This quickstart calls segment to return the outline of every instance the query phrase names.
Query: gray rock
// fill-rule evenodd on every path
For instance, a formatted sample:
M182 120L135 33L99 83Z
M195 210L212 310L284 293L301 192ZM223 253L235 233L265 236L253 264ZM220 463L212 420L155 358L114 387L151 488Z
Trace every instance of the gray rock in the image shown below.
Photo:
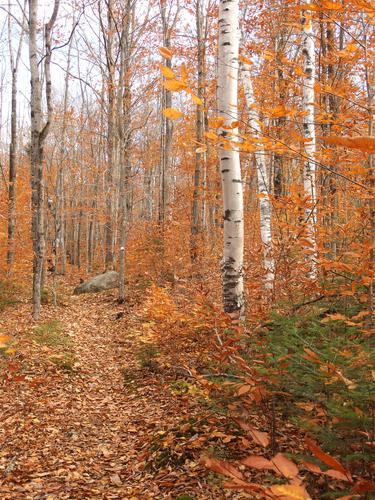
M73 294L77 295L85 293L93 293L118 287L119 275L116 271L108 271L84 282L75 288Z

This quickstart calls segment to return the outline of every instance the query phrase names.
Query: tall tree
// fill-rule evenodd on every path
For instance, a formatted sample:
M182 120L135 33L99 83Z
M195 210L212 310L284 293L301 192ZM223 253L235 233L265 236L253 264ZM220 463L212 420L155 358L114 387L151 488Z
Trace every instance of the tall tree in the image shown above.
M315 44L311 12L308 10L304 10L301 17L302 27L303 78L303 96L302 105L304 113L303 118L303 130L305 150L304 155L303 175L304 191L306 199L305 218L305 234L308 245L306 252L309 267L308 272L308 276L314 280L317 276L317 254L316 231L317 214L316 173L315 155L316 149L315 118L315 50ZM308 0L304 0L304 4L308 5Z
M218 73L218 112L224 123L219 132L221 142L219 147L220 169L222 182L224 222L224 251L222 264L223 296L224 311L235 317L243 318L244 310L243 255L244 249L243 187L242 183L239 152L236 146L237 138L237 127L233 123L237 122L238 114L238 87L240 31L239 26L239 0L220 0L219 5Z
M255 153L255 162L258 188L260 211L260 220L261 238L263 246L264 258L264 267L266 271L265 286L266 289L272 289L274 280L274 260L271 255L272 249L271 209L270 192L270 186L269 177L265 161L265 152L261 145ZM242 62L242 72L245 95L249 118L249 124L255 137L261 137L261 131L260 122L257 109L256 109L252 82L251 77L250 66L246 62Z
M206 163L206 153L204 145L205 117L204 105L205 97L206 63L206 32L204 14L204 8L205 0L196 0L195 5L196 30L197 36L197 95L202 105L197 104L196 117L196 140L199 146L196 150L195 159L194 185L191 221L191 258L193 262L197 259L199 242L197 240L197 235L201 232L205 222L205 202L203 192L205 185Z
M16 191L17 169L17 124L17 111L18 71L22 48L23 40L25 29L25 17L22 18L21 31L18 38L18 45L14 54L13 45L13 32L12 27L13 25L11 11L11 5L9 0L8 7L8 30L9 50L11 77L11 114L9 154L9 173L8 196L8 244L7 257L8 275L12 274L14 260L15 240L16 218ZM24 12L26 5L25 1L23 12Z
M37 39L38 25L38 0L29 0L29 58L31 78L30 110L31 114L31 137L30 150L31 172L32 237L33 245L33 319L38 320L40 313L42 282L45 248L44 219L44 186L43 163L43 146L49 131L52 119L52 87L50 66L52 53L51 46L51 40L52 30L57 17L59 6L59 0L55 0L51 17L44 27L44 37L45 53L43 57L44 65L45 91L47 110L47 119L43 124L42 103L42 87L40 71L40 65Z
M122 303L125 299L125 267L126 251L127 221L130 209L129 192L129 180L131 172L130 154L131 132L131 99L130 76L130 69L132 50L132 25L134 18L134 11L136 4L136 0L126 0L125 5L125 11L123 16L122 27L120 38L120 62L119 85L117 99L117 123L120 146L120 176L119 199L119 219L120 223L119 240L120 245L119 264L119 302Z

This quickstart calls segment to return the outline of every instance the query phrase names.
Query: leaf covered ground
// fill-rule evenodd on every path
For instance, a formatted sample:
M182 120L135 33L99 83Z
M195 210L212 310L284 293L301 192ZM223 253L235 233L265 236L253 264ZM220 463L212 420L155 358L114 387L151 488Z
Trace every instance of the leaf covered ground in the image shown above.
M30 321L30 305L27 300L7 305L0 318L1 358L0 499L71 499L92 498L121 499L142 498L169 499L271 498L308 498L303 491L298 497L300 478L294 477L301 471L281 453L303 451L303 434L276 412L271 422L266 408L250 410L250 424L230 425L223 409L229 403L219 404L225 393L210 397L217 390L201 377L201 373L214 370L210 360L216 358L207 336L205 319L198 303L187 308L190 299L183 288L167 291L155 286L136 289L125 305L117 304L115 292L90 295L73 296L70 284L61 283L59 305L45 304L39 323ZM233 489L223 487L225 479L266 485L267 489ZM237 396L245 397L251 387L240 382ZM264 447L274 447L272 440L277 440L277 448L266 453ZM247 456L249 469L240 460ZM284 473L274 463L280 463Z

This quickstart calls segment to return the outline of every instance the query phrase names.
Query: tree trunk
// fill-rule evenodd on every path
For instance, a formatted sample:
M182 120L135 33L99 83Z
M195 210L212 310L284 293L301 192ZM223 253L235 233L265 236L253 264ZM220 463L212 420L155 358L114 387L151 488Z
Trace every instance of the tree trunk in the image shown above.
M173 125L171 121L165 117L162 112L161 117L161 139L160 170L160 189L159 212L159 222L161 226L162 233L164 234L164 224L167 217L167 211L170 195L170 180L171 158L171 154L173 131ZM168 26L167 9L165 0L160 0L160 11L162 24L163 40L163 46L167 48L171 48L171 41L170 36L171 26ZM162 101L161 110L172 107L172 92L162 87ZM165 64L168 68L171 68L171 59L166 59Z
M242 318L244 314L243 254L244 250L243 188L242 184L239 152L236 146L236 140L237 129L230 129L231 123L237 121L239 46L240 35L239 28L239 0L220 0L219 7L218 98L219 116L223 118L225 126L230 126L227 130L223 128L219 131L221 138L221 143L219 147L220 167L222 181L224 222L224 251L222 268L223 280L223 297L224 311L228 313L233 317Z
M258 193L260 196L259 202L260 208L260 218L261 238L263 246L264 258L264 267L266 272L265 281L265 288L269 290L273 288L274 280L274 260L271 255L272 249L271 210L270 193L270 186L269 177L265 162L265 153L262 147L255 152L255 162L257 177ZM242 62L242 71L246 102L249 116L249 124L252 130L252 134L259 137L261 136L261 132L258 113L255 106L255 102L252 85L250 68L248 64Z
M310 11L302 11L302 26L303 68L304 72L303 81L303 102L302 104L304 113L303 120L303 133L305 140L305 159L303 169L303 175L304 191L306 199L305 218L305 238L308 243L306 249L307 259L309 267L308 272L308 277L314 280L317 276L317 261L316 226L317 212L316 205L317 201L316 190L316 169L314 158L316 150L315 129L315 114L314 110L315 98L315 93L314 89L315 81L315 45L311 13ZM303 1L307 4L307 0Z
M205 94L204 90L206 69L205 58L205 52L204 19L203 8L204 0L196 0L196 10L197 50L198 73L197 92L198 98L203 102L202 106L197 105L196 116L196 139L198 146L196 151L195 160L194 186L191 219L191 238L190 253L192 262L197 261L199 245L198 236L204 227L205 215L205 203L203 189L204 189L206 153L204 147L205 114L204 110Z
M13 271L15 243L16 215L16 190L17 168L17 90L18 70L22 47L24 32L24 23L23 21L16 55L14 58L12 42L11 15L10 11L11 6L9 1L8 8L9 8L8 21L9 50L10 56L10 67L12 76L11 87L11 121L10 130L11 128L9 151L9 173L8 196L8 231L7 268L8 276L11 276Z
M52 87L50 70L51 54L51 33L57 16L59 5L59 0L55 0L53 13L49 21L44 27L45 54L44 59L44 69L47 110L47 122L42 127L42 89L39 72L37 37L38 22L37 18L38 10L38 0L29 0L29 57L31 77L31 93L30 97L31 119L31 142L30 146L31 180L32 232L33 250L33 316L35 320L39 319L41 303L41 294L45 246L44 223L44 196L43 173L43 145L49 131L52 118L52 98L51 93Z
M129 211L129 181L131 170L130 156L131 136L131 100L130 77L130 60L132 48L131 43L130 34L135 4L131 5L131 0L127 0L125 8L125 15L121 36L120 51L121 63L120 70L117 113L118 121L117 125L120 145L121 146L119 204L120 235L119 271L119 291L118 302L123 303L125 299L125 270L126 250L127 228L127 218Z
M103 36L105 40L107 72L107 94L108 98L107 121L107 166L105 178L106 219L105 224L105 267L107 271L113 269L114 261L113 247L114 241L113 208L113 193L114 185L113 181L114 173L114 166L116 154L115 105L115 67L113 51L114 23L113 14L114 16L112 0L108 0L107 7L107 26L106 30L102 25Z

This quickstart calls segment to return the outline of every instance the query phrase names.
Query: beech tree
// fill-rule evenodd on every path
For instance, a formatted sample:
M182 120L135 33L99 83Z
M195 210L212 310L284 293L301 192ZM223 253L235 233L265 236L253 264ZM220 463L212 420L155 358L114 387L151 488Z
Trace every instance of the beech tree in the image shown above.
M239 0L220 0L219 7L218 73L218 112L223 121L223 125L219 132L221 140L219 147L220 168L223 194L224 242L224 249L222 265L223 293L224 311L240 318L244 316L244 292L243 269L244 235L243 192L240 163L240 157L237 145L238 91L239 55L240 30L239 25Z

